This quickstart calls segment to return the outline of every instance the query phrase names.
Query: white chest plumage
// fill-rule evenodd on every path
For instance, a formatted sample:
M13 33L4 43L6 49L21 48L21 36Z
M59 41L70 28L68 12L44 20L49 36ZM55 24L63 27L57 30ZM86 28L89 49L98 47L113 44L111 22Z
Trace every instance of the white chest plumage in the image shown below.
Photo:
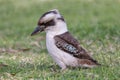
M46 43L47 49L49 53L59 66L61 62L68 66L76 66L77 64L77 59L68 53L65 52L56 47L54 39L54 36L51 34L46 34Z

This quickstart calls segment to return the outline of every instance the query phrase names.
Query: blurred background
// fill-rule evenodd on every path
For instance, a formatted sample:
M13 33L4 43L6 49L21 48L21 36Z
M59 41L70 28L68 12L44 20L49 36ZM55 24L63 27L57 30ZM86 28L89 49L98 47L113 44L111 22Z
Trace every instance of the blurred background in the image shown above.
M111 78L117 80L117 79L120 75L117 70L118 70L118 65L120 65L120 0L0 0L0 74L0 79L7 79L9 76L13 78L20 79L22 79L19 77L25 77L25 79L33 78L38 77L43 77L42 79L46 78L50 78L52 77L48 75L52 75L48 67L56 64L52 62L52 60L47 53L47 51L45 45L45 33L42 33L35 36L30 36L31 33L37 25L37 23L40 17L43 13L48 11L52 9L58 9L65 19L66 23L67 21L68 28L73 35L78 39L82 46L83 46L88 49L101 64L108 65L113 67L107 68L109 69L103 67L103 72L98 72L102 69L93 70L93 74L96 73L100 76L104 78L100 80ZM55 74L61 79L62 79L61 75L59 74ZM80 72L77 72L78 70L75 70L77 71L73 73L77 75ZM65 79L68 79L69 75L65 75ZM43 76L45 72L46 69L48 74L47 74ZM71 72L70 70L67 74L72 74ZM87 78L83 77L82 76L83 80ZM3 66L6 64L7 68ZM75 79L79 79L76 76ZM23 69L21 66L22 63ZM108 74L106 73L110 73L110 75ZM53 78L57 79L56 77ZM57 69L59 69L58 66ZM45 66L40 66L43 65ZM100 78L99 76L98 79Z
M65 0L58 1L60 0L24 0L26 1L22 0L20 1L18 0L0 0L0 42L0 46L8 46L9 43L15 44L16 41L22 41L31 36L30 35L30 34L36 26L39 18L43 13L52 9L58 9L60 12L64 17L68 25L69 30L79 39L84 38L84 39L89 37L91 39L105 39L106 37L110 38L117 37L115 38L119 37L120 31L120 26L119 28L120 23L120 19L119 21L120 15L119 16L120 8L120 1L118 0L107 0L103 1L97 0L78 0L74 1L70 0L63 1ZM43 35L40 35L37 37L41 36Z

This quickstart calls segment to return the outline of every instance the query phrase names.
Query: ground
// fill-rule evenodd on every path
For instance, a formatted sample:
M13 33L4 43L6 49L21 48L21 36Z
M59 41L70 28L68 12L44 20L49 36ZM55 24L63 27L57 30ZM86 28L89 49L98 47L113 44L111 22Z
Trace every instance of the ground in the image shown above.
M120 77L120 22L120 0L0 0L0 80L118 80ZM48 54L46 49L45 42L45 33L42 33L35 36L30 36L31 33L37 25L37 22L39 18L43 13L47 11L55 8L59 10L64 17L67 23L68 27L68 28L73 35L78 39L81 45L89 51L98 62L102 64L102 66L90 69L80 69L82 68L68 69L64 72L60 72L60 68L56 65Z

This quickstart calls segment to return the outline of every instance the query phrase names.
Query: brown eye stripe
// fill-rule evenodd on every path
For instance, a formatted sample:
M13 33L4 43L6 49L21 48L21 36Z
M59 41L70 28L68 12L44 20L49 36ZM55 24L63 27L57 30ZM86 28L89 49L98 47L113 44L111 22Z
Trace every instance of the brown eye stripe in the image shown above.
M54 26L55 25L55 21L53 20L51 20L45 23L42 23L38 22L38 24L39 26L44 25L46 27L50 26Z
M49 21L46 23L43 24L47 27L48 26L54 26L55 25L55 21L54 20L50 20L52 21Z
M38 24L40 27L41 24L38 20Z
M60 17L62 18L58 18L56 19L61 20L65 22L64 18Z

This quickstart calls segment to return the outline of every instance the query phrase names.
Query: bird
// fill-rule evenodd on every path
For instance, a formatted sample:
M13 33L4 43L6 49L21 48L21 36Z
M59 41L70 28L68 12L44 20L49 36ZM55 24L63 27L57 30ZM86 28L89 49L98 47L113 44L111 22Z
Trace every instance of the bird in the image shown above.
M43 14L38 21L37 26L33 32L31 33L31 37L32 36L40 32L46 32L46 45L48 52L53 59L61 69L61 70L65 70L66 69L70 66L71 67L76 67L87 68L91 68L101 65L96 60L92 58L92 57L87 50L82 47L76 38L73 37L73 36L68 30L66 22L63 17L60 13L58 9L54 9L50 10L44 13Z

